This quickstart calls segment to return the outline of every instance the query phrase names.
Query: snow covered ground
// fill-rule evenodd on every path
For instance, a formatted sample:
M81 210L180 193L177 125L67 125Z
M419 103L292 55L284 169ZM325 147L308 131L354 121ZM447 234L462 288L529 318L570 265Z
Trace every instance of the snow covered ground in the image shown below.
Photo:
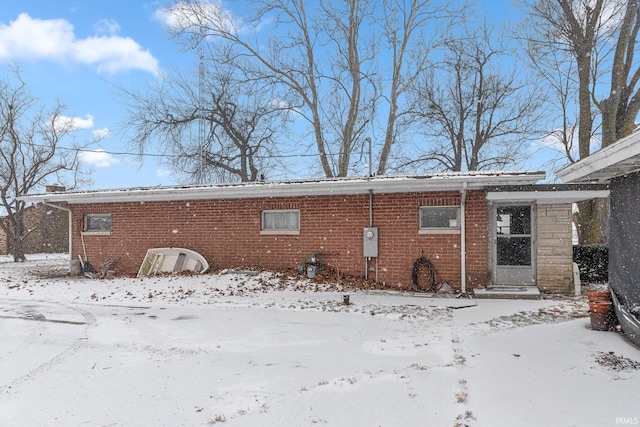
M640 425L640 351L617 333L591 331L585 298L558 298L535 301L477 300L429 297L425 295L377 291L357 291L269 274L231 274L103 280L54 276L68 265L61 255L37 255L18 265L0 256L0 426L312 426L605 426ZM349 295L351 305L343 304L343 295Z

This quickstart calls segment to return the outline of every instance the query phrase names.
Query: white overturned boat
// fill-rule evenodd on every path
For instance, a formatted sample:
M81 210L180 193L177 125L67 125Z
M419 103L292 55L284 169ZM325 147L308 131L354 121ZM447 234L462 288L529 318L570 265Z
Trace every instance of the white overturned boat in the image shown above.
M195 273L203 273L208 270L209 265L205 258L197 252L183 248L167 247L169 248L153 248L148 250L137 275L139 277L167 273L179 273L187 271L191 271Z

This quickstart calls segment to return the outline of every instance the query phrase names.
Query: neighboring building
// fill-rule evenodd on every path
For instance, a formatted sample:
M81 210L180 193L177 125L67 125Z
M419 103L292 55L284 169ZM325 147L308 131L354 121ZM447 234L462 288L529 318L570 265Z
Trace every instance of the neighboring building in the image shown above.
M523 286L547 292L564 293L573 290L571 224L571 202L609 194L606 186L534 185L545 176L544 172L471 172L408 176L392 176L217 185L130 189L46 194L22 197L29 202L67 203L72 213L72 259L82 255L95 265L107 260L117 261L120 273L135 275L149 247L184 247L201 253L211 265L223 268L254 266L269 269L298 267L311 253L321 253L325 264L341 272L375 278L391 287L411 289L413 263L423 255L435 266L438 281L445 281L455 289L464 292L488 286Z
M68 212L42 204L26 207L23 212L23 219L25 232L29 232L23 242L23 249L25 254L40 253L64 253L69 251L69 241ZM0 227L0 255L12 254L11 244L10 240ZM47 193L58 192L65 191L64 187L56 186L46 186ZM8 217L2 217L0 221L8 222Z

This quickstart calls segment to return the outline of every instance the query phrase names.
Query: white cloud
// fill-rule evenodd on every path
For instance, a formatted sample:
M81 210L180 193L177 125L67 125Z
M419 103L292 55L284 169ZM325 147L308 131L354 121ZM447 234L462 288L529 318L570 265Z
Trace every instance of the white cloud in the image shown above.
M156 175L161 178L163 178L171 175L171 171L166 169L157 169L156 171Z
M148 71L154 74L158 74L158 61L147 51L142 51L139 45L133 39L114 36L98 36L76 41L73 46L74 50L73 55L78 61L86 64L97 65L98 72L107 72L111 74L132 69L136 69Z
M93 136L97 138L103 138L109 135L110 133L110 129L106 128L100 128L102 129L97 129L93 131Z
M562 147L562 132L560 129L556 129L538 140L533 142L534 146L540 147L544 147L548 148L557 149ZM577 145L577 136L572 139L572 145Z
M102 34L110 34L112 35L118 33L121 27L116 21L106 19L102 19L95 24L94 27L97 33Z
M272 105L279 108L284 110L291 109L291 104L286 101L281 99L275 98L271 100L271 105Z
M89 129L94 126L94 116L87 114L85 118L64 116L62 115L57 117L55 121L55 126L57 130L75 131L80 130Z
M101 168L109 167L119 162L118 160L109 153L106 152L102 149L92 151L84 151L79 154L80 160L84 162L92 165L96 167Z
M198 2L178 2L168 8L163 8L156 11L153 17L167 27L173 29L185 30L191 28L197 28L199 19L193 12L197 10L198 13L205 17L209 25L220 28L222 30L230 32L239 31L240 26L238 24L239 20L234 17L232 13L224 8L220 1L202 1Z
M283 110L286 110L290 117L296 118L297 117L302 117L300 113L294 108L292 107L290 103L284 100L275 98L271 100L271 105Z
M17 60L21 59L46 60L62 63L78 63L96 66L99 72L115 73L132 69L137 69L150 72L154 74L158 74L158 61L148 50L144 50L140 45L131 38L118 36L113 34L119 30L118 24L112 21L99 21L98 26L98 31L101 35L81 39L77 39L74 33L73 25L63 19L56 19L44 20L31 18L28 14L23 13L7 25L0 22L0 60ZM103 34L108 31L108 35Z
M531 147L533 150L542 149L549 149L565 154L566 149L563 143L563 135L561 129L556 129L545 136L532 142ZM571 153L574 158L578 158L579 154L578 152L579 144L577 129L571 136ZM590 142L590 152L592 153L600 149L601 145L599 139L594 135Z

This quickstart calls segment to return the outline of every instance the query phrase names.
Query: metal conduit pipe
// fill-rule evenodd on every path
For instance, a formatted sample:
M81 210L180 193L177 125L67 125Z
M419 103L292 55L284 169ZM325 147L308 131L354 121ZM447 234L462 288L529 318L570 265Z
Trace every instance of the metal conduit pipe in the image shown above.
M373 202L372 204L373 191L371 188L369 191L369 226L372 227L373 225Z
M460 222L460 238L461 242L460 246L461 256L461 293L466 295L466 219L465 221L466 205L467 182L463 182L461 191Z
M369 227L373 227L373 205L372 201L373 195L373 190L369 189L368 195L369 193ZM365 279L368 279L369 265L370 259L368 256L365 260ZM377 273L376 275L376 281L377 279Z
M373 228L373 191L371 188L369 191L369 226ZM376 256L376 267L375 280L377 283L378 279L378 272L379 260L379 256ZM368 262L370 260L366 261L367 267L367 273L365 278L368 278Z

